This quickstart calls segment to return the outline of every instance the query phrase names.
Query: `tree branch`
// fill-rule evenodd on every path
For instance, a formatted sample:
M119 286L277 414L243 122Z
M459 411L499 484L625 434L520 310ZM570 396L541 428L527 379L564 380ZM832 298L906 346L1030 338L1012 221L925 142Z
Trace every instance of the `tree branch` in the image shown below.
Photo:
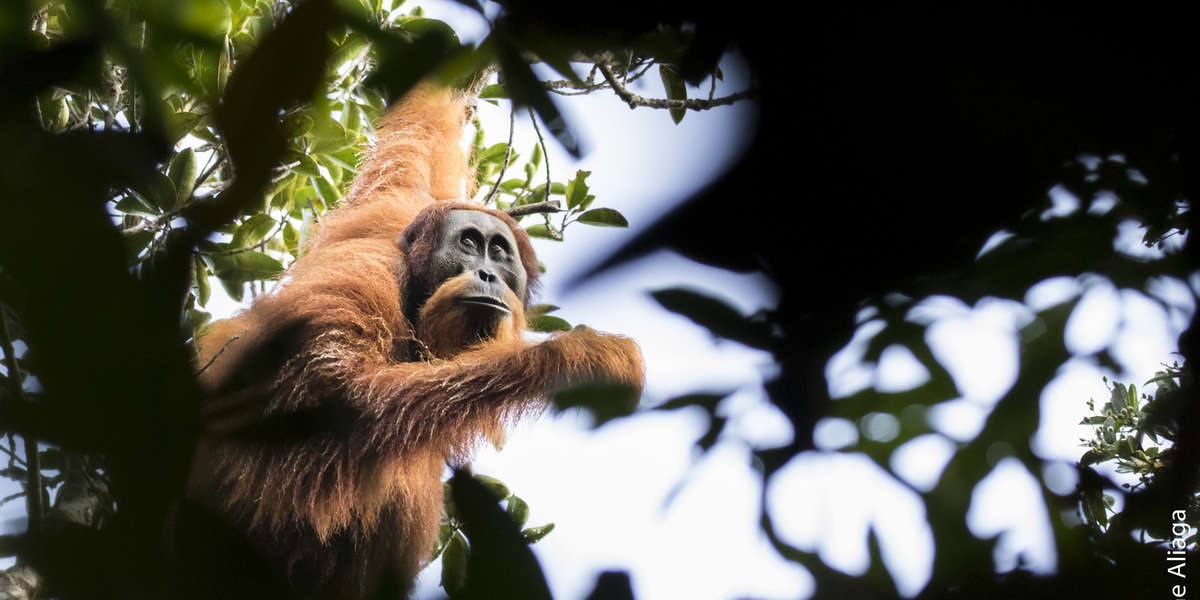
M40 460L36 440L27 432L21 432L24 443L25 459L27 470L27 495L28 531L36 540L41 532L41 526L45 508L43 504L43 488L40 470ZM21 380L21 374L14 349L8 323L8 315L0 309L0 343L3 347L6 369L13 396L19 403L27 402Z
M710 109L719 106L730 105L737 101L757 96L757 91L752 89L740 92L724 97L705 100L692 98L679 100L673 99L646 98L633 93L618 80L611 66L605 60L596 63L608 84L618 96L632 108L642 106L659 109L684 109L698 111Z
M524 205L509 207L503 211L512 217L517 218L532 214L561 212L560 203L558 200L548 200L540 202Z

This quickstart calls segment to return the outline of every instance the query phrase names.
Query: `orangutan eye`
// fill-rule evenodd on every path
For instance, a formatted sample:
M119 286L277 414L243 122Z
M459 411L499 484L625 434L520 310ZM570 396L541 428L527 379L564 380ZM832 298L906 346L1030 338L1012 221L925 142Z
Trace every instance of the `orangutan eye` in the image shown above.
M501 237L497 236L492 239L488 250L499 258L504 259L508 257L510 251L506 240Z
M460 243L465 247L469 249L473 249L477 247L477 243L475 239L469 231L467 232L463 232L460 237Z

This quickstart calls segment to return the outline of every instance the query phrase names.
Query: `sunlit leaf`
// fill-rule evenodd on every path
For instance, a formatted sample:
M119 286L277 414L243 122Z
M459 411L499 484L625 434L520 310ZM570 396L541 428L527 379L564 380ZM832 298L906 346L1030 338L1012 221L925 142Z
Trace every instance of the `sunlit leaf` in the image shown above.
M587 196L589 189L585 179L592 173L589 171L578 170L572 180L568 182L565 189L566 201L566 205L568 209L573 209L579 206Z
M561 318L550 315L534 315L527 318L528 325L531 330L540 332L569 331L572 327L569 322Z
M211 295L211 286L208 278L209 274L207 265L198 255L193 257L193 271L195 282L197 286L197 303L202 307L206 305Z
M550 523L542 526L527 528L521 531L522 538L526 544L534 544L542 539L554 529L554 523Z
M243 223L235 230L230 245L234 248L243 248L255 245L262 241L265 236L275 229L278 224L276 220L267 214L260 213L252 216Z
M187 148L175 154L169 166L168 175L174 186L176 193L176 198L173 206L180 206L190 199L195 186L197 173L197 165L194 153L191 148Z
M529 236L535 238L559 241L550 232L546 225L542 224L538 224L525 228L526 231Z
M586 211L580 215L578 222L595 226L622 227L628 227L628 222L622 214L614 209L604 208L599 208Z
M527 521L529 514L529 508L527 503L517 496L513 495L508 498L506 506L506 512L516 525L518 527L522 527Z
M461 591L465 585L466 581L469 556L468 544L461 532L455 532L445 546L442 556L442 568L440 584L448 592L452 594Z
M686 91L686 85L683 80L676 73L672 67L664 64L659 64L659 71L660 77L664 86L667 98L673 100L686 100L687 96ZM669 112L675 124L679 124L685 116L687 111L685 108L670 108Z

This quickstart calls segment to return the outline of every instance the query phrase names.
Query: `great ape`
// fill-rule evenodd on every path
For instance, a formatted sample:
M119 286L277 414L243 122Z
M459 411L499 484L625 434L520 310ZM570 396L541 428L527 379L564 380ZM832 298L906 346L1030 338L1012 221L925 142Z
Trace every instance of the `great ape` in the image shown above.
M535 344L524 339L524 310L537 283L538 263L526 233L506 214L451 199L464 197L469 168L459 143L466 108L462 95L423 86L390 110L347 198L324 218L306 253L289 269L279 290L258 299L248 311L215 325L198 341L202 378L211 398L204 407L205 429L188 483L189 501L230 527L270 573L255 573L256 567L227 565L265 590L284 590L292 597L361 598L392 590L407 590L430 554L441 518L443 465L463 461L481 439L499 440L506 423L540 406L550 391L594 379L621 382L641 389L643 370L639 348L631 339L578 328Z

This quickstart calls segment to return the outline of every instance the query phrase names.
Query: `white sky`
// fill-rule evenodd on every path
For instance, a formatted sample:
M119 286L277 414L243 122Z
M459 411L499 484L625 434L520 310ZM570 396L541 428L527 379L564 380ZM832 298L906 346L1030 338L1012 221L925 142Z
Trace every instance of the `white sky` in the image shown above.
M664 251L566 293L560 283L593 263L730 166L745 143L755 109L752 102L689 115L676 127L665 110L630 109L608 92L556 100L588 153L574 162L551 140L549 157L557 181L567 181L576 169L590 170L594 206L618 208L633 225L627 230L571 225L564 244L535 239L536 251L549 269L541 301L561 305L560 317L606 331L631 335L641 344L647 364L646 406L695 390L738 389L721 407L732 421L714 450L698 461L692 444L707 428L702 412L646 413L589 432L586 416L574 413L531 420L516 427L503 451L482 449L473 465L477 472L497 477L530 504L530 525L555 522L555 531L533 547L557 599L583 599L602 569L629 570L638 599L807 598L813 585L804 569L778 558L756 526L760 483L750 464L749 447L785 444L792 434L786 420L766 400L759 383L775 369L769 355L722 340L659 308L647 292L683 284L723 298L747 313L775 302L775 293L766 278L711 269ZM1195 305L1187 285L1164 283L1162 294L1178 306L1166 312L1140 292L1115 289L1104 281L1064 279L1039 285L1020 303L986 299L971 307L949 297L925 300L921 313L935 322L926 336L959 385L964 397L938 406L931 415L938 432L912 440L893 456L893 467L917 489L932 487L957 442L975 436L992 406L1012 384L1016 374L1016 331L1030 311L1081 293L1085 296L1067 328L1070 349L1086 355L1114 343L1114 354L1128 371L1121 378L1141 385L1169 356ZM830 565L854 575L865 571L867 525L877 528L886 563L902 593L915 595L931 573L932 541L918 497L865 457L826 451L798 455L771 482L768 505L785 541L817 551ZM1012 568L1019 552L1034 569L1052 569L1056 559L1033 476L1012 460L1002 461L974 493L967 526L979 536L1003 532L996 559L1001 568ZM1077 439L1092 432L1076 424L1085 415L1087 398L1107 398L1100 369L1084 357L1066 364L1041 397L1042 425L1031 443L1040 456L1073 463L1081 453ZM867 322L850 345L831 360L826 372L834 395L845 395L866 385L900 390L919 382L925 373L905 352L886 352L880 365L862 364L860 352L876 327ZM465 41L478 40L485 26L472 12L453 2L424 2L428 16L449 21ZM835 449L858 435L854 424L830 420L817 429L818 446ZM499 107L479 104L490 145L507 135L506 102ZM417 597L437 597L440 561L422 572ZM527 119L518 119L514 147L526 157L536 139ZM21 529L22 501L0 508L5 530ZM726 63L726 92L743 87L744 72ZM657 76L649 74L635 90L647 96L662 96ZM235 308L215 285L211 308L227 314Z

